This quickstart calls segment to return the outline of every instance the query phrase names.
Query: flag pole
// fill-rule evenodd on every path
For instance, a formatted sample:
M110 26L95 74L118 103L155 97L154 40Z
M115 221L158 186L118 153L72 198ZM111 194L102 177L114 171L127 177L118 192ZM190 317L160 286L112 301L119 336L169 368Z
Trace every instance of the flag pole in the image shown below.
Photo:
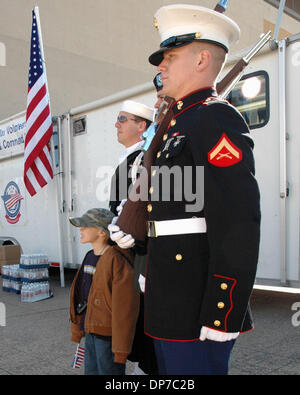
M39 36L39 40L41 55L42 60L46 86L48 95L48 98L50 110L51 112L50 93L49 95L48 82L46 68L46 63L44 53L43 41L42 34L41 25L40 21L39 8L38 6L34 6L34 11L36 19L38 35Z

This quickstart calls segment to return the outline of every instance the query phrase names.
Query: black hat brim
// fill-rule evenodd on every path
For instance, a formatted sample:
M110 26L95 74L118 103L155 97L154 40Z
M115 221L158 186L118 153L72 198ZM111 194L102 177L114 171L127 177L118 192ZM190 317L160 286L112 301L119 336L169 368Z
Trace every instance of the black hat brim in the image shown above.
M200 42L205 42L220 46L226 51L226 54L228 52L228 48L224 45L218 42L212 40L206 39L189 39L191 40L180 42L178 42L174 45L167 46L163 46L157 51L151 54L148 59L151 64L155 66L159 66L159 65L162 61L164 57L164 52L168 50L175 49L189 44L195 41Z
M162 47L157 51L151 54L148 59L150 63L151 64L155 66L159 66L159 65L162 61L164 57L164 53L165 51L180 47L191 43L193 41L188 41L190 42L183 42L174 46L167 47Z

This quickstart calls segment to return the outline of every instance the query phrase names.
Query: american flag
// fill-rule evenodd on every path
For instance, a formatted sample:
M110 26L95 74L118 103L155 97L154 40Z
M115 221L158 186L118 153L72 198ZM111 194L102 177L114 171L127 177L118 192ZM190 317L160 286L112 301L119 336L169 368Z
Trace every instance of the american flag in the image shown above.
M51 115L50 110L49 98L47 90L46 75L43 64L41 49L38 31L38 25L34 9L32 12L32 24L31 45L27 102L26 125L25 147L24 158L24 182L27 189L32 197L53 178L53 167L49 143L53 132Z
M84 347L83 347L78 344L75 354L74 360L73 361L72 368L78 369L80 368L82 363L84 360Z
M23 198L20 194L16 193L17 194L14 194L7 196L7 200L5 200L5 206L6 206L8 210L10 210L21 200L23 200Z

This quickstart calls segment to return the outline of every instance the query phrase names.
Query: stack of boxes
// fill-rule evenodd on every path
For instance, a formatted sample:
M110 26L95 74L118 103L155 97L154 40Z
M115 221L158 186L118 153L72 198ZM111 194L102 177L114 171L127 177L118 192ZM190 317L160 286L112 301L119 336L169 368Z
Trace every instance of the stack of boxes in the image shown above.
M19 294L21 293L21 285L19 273L19 264L20 260L21 252L20 246L14 245L9 245L5 246L0 246L0 273L2 274L3 282L3 290L7 292L13 292Z
M20 246L16 245L8 245L6 246L1 246L0 249L0 275L2 272L2 267L4 266L13 265L17 265L20 263L21 251Z

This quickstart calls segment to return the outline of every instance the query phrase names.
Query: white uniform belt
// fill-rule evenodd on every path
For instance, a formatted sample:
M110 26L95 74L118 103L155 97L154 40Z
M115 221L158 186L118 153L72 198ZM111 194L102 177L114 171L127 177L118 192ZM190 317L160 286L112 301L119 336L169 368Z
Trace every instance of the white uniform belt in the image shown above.
M206 222L205 218L198 218L194 217L192 218L182 219L159 221L148 221L148 237L156 237L170 235L190 234L197 233L206 233L207 229L206 226Z

